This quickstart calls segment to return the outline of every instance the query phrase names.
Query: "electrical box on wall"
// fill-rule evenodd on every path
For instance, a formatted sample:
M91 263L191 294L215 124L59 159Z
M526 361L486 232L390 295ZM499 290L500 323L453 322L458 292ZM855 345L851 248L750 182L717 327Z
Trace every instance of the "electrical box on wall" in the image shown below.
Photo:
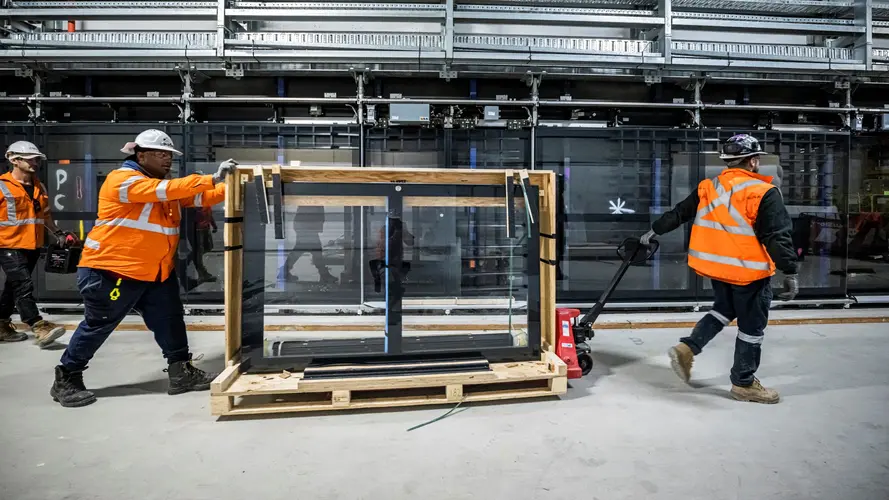
M500 111L499 106L484 106L484 120L500 120Z
M390 107L389 123L394 125L397 124L428 124L430 121L430 104L400 103L392 103Z

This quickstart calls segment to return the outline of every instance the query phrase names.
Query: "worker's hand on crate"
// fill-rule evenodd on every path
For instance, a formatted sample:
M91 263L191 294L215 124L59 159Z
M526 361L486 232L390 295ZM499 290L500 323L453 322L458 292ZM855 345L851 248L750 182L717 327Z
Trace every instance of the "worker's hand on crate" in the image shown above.
M218 183L223 182L228 175L234 172L238 164L235 160L229 159L220 163L217 172L213 176L214 183Z
M649 246L650 242L652 239L656 239L657 234L652 230L650 230L642 236L640 238L640 244L644 246Z
M798 275L793 274L791 275L786 275L784 278L784 291L778 294L779 299L787 301L792 300L797 295L799 290Z

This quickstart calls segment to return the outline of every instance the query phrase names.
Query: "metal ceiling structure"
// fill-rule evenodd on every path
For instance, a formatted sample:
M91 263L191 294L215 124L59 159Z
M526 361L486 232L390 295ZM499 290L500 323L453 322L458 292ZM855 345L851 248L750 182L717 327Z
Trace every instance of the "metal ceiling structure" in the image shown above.
M874 37L889 36L889 3L869 0L535 0L432 0L409 2L333 2L220 0L216 1L112 0L0 1L0 69L96 73L194 70L237 77L249 74L302 74L339 73L351 69L394 75L491 76L545 72L566 77L684 78L706 72L710 77L766 78L778 72L799 80L822 81L843 77L876 83L889 83L889 49L874 47ZM743 42L703 41L694 35L713 31L737 33ZM114 27L118 23L143 22L152 29L134 30ZM785 43L757 42L783 36L798 37ZM102 21L102 30L74 28ZM170 31L155 30L162 22L171 25Z

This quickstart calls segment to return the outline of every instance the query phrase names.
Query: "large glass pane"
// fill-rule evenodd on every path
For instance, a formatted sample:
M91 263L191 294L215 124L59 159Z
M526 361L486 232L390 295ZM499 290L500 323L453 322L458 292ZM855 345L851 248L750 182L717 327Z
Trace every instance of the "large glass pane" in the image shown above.
M565 219L559 287L559 301L594 301L611 280L620 263L616 251L619 244L628 237L641 236L659 216L689 194L697 166L698 135L696 131L625 129L597 129L570 131L540 129L538 135L539 167L557 172L562 178ZM691 285L686 260L686 244L688 231L686 227L660 238L660 251L648 262L630 267L613 297L638 298L642 297L663 298L689 296Z
M43 172L42 179L47 188L55 220L62 229L73 232L82 238L86 236L93 225L97 215L98 193L107 174L120 166L126 155L119 150L143 131L150 128L161 129L168 133L177 146L184 148L182 126L172 125L131 123L127 124L57 124L40 126L37 130L37 144L47 156L46 167ZM45 274L41 267L37 274L41 298L48 300L79 301L79 295L75 283L75 275ZM178 176L183 171L181 160L174 157L172 176Z
M746 131L759 140L767 154L761 157L760 174L774 177L773 183L780 187L786 207L793 221L793 238L800 262L800 274L801 298L813 294L842 295L845 291L846 241L845 236L847 224L845 201L846 185L845 177L849 158L849 135L844 133L810 132ZM718 159L718 151L721 143L739 131L704 131L703 178L715 177L725 167L725 163ZM705 289L710 289L709 283L705 283Z
M244 233L244 307L243 324L245 353L257 371L285 367L300 368L312 363L333 363L353 356L452 356L492 359L529 359L539 355L540 327L539 239L537 225L537 189L531 186L526 195L519 187L483 186L285 183L283 219L295 218L294 232L283 226L279 234L294 245L296 256L311 255L310 259L279 264L287 257L273 250L280 240L276 236L274 215L269 223L263 224L256 199L257 187L252 183L246 186ZM358 315L337 315L286 326L263 314L265 305L283 304L294 292L312 298L316 306L344 303L343 292L354 288L337 280L353 254L361 264L368 298ZM361 222L347 220L351 206L360 208L366 230L359 247L350 246L350 232ZM332 232L345 232L344 245L324 243L328 223ZM318 258L327 269L319 269Z
M536 259L529 259L530 245L540 245L521 193L508 205L504 196L494 197L499 191L489 190L492 196L460 197L455 196L429 197L407 195L404 199L402 238L404 262L409 273L405 276L404 321L404 351L419 352L434 348L464 350L470 346L494 348L527 347L529 298L539 304L539 265Z
M440 168L449 165L447 160L446 135L450 132L437 128L431 128L408 126L387 128L369 128L366 132L366 156L365 161L367 166L380 167Z
M452 129L450 166L457 168L468 168L521 169L530 167L530 129L514 130L503 128L482 128L480 129Z
M298 218L296 206L288 206L285 216L286 239L274 240L273 233L269 233L268 256L275 265L268 267L275 285L269 303L292 304L313 304L331 300L335 296L340 304L358 304L360 300L360 275L355 261L344 262L344 248L359 248L361 210L357 207L325 208L313 224L321 228L312 239L311 246L304 241L308 233L303 222L303 207ZM189 173L214 173L220 161L232 157L242 165L327 166L357 166L359 135L357 127L325 124L314 125L234 124L194 125L189 127L190 146L187 167ZM224 204L219 204L208 210L188 210L183 220L184 242L180 254L187 278L188 302L222 301L223 281L222 227ZM337 277L335 295L321 298L304 284L318 281L318 274L311 278L307 272L321 269L312 262L320 263L324 260L336 263L327 265ZM316 259L316 237L323 243L323 259ZM213 233L213 223L220 229ZM289 275L282 270L289 265Z
M868 136L857 137L853 144L849 176L849 213L847 285L851 293L889 293L889 136L884 133Z

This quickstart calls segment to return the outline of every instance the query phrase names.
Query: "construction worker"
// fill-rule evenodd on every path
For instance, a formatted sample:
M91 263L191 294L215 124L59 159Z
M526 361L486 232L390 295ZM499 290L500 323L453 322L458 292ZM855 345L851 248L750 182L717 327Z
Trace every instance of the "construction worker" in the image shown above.
M76 243L76 237L59 229L52 219L47 190L37 177L40 161L46 158L32 142L19 141L10 145L5 156L12 168L10 172L0 175L0 264L6 276L5 283L0 301L0 342L14 342L27 340L28 336L15 330L11 321L12 313L17 309L23 323L27 324L34 335L36 343L42 348L49 347L54 341L65 333L65 328L42 318L33 295L34 289L32 275L40 256L40 250L44 243L44 231L49 230L61 245Z
M237 163L232 160L223 161L214 175L191 175L176 179L169 178L174 155L181 156L168 135L162 131L150 129L143 132L120 150L129 156L122 166L108 175L99 193L98 219L85 240L77 276L77 284L83 299L85 317L74 333L55 371L55 380L50 392L54 400L66 407L79 407L95 402L96 396L85 388L82 373L98 349L131 310L140 313L168 362L169 395L196 390L207 390L214 376L192 366L174 262L177 253L182 207L205 207L224 201L224 178L235 170Z
M732 137L724 144L720 158L726 162L726 168L717 177L702 181L694 192L655 222L651 230L639 240L647 246L652 239L674 230L684 223L694 220L688 251L689 266L698 274L711 280L715 301L711 310L696 324L690 336L680 339L680 343L668 350L673 369L684 382L689 382L694 357L730 322L737 319L738 333L735 345L734 364L730 372L731 394L737 400L776 404L780 399L777 391L763 387L754 375L760 363L762 344L772 298L770 283L777 267L784 275L784 290L778 297L790 301L798 292L798 258L792 242L792 221L784 205L780 190L771 184L772 178L759 175L759 156L765 154L757 140L750 135L740 134Z

